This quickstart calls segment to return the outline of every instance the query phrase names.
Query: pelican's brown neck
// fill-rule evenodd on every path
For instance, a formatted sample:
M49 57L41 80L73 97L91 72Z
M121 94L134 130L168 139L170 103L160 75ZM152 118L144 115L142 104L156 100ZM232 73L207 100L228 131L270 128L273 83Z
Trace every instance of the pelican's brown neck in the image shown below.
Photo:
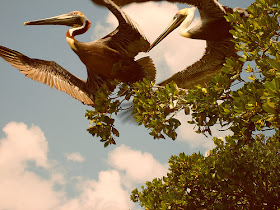
M84 33L90 28L91 22L89 20L85 19L84 24L81 26L75 27L75 26L68 30L66 34L66 39L69 45L72 49L77 51L77 49L75 45L76 40L77 41L74 37L77 35L83 34Z

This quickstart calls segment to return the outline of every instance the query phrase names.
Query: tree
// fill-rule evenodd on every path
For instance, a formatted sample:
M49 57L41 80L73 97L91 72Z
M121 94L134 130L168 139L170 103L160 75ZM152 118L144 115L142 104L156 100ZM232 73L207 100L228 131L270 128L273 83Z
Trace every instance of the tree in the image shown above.
M245 22L237 13L227 15L227 20L234 24L234 28L231 32L233 35L237 50L241 52L241 58L237 61L232 59L228 59L223 69L223 73L214 77L208 88L197 87L191 90L186 95L180 93L172 83L167 89L176 89L171 95L175 94L169 105L172 111L183 109L189 106L193 110L191 123L198 125L198 132L206 132L211 133L210 128L217 122L233 131L233 135L226 137L225 141L218 138L213 139L216 146L211 152L209 156L205 157L201 154L186 155L182 153L177 156L172 156L169 161L169 170L168 175L160 179L155 179L151 182L147 182L145 187L142 186L142 191L135 189L131 195L131 199L147 209L252 209L280 209L280 175L279 171L280 165L280 132L279 128L280 118L280 45L279 41L280 33L279 4L277 0L257 0L247 9L251 17ZM243 74L239 66L239 61L244 63ZM237 84L238 88L233 87ZM271 132L266 133L267 129ZM180 100L176 101L179 96Z
M181 153L177 156L172 156L169 161L169 173L161 179L155 179L151 182L147 182L146 187L142 187L141 193L137 188L132 192L131 199L147 209L264 209L275 209L280 208L280 173L279 169L280 165L280 150L279 133L267 139L262 136L258 136L252 144L241 147L231 138L226 138L226 141L216 138L214 140L216 147L211 151L209 156L205 157L201 153L189 155Z

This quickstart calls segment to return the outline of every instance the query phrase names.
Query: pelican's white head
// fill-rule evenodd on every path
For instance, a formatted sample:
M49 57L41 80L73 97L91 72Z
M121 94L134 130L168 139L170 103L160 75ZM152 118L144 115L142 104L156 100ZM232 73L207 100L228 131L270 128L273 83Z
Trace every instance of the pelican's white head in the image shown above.
M187 28L189 27L193 20L196 8L194 7L190 8L186 8L179 11L178 13L184 16L185 16L185 18L181 24L180 25L179 30L179 34L184 37L188 38L190 37L190 33L189 35Z
M184 30L192 23L194 17L195 11L196 8L194 7L190 8L186 8L181 10L177 12L168 26L164 31L151 45L149 50L150 50L154 47L161 41L169 34L179 26L180 26L180 30L179 32L181 36L188 37L188 33Z

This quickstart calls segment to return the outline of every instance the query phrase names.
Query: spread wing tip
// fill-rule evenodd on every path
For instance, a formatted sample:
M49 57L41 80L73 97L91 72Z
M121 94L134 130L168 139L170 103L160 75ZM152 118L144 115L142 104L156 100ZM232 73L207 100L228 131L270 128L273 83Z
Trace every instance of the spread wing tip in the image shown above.
M52 61L47 61L36 59L32 59L14 50L5 47L0 45L0 56L6 61L16 68L27 77L39 82L46 84L52 88L55 86L57 90L65 92L74 98L80 101L84 104L92 106L94 103L90 96L90 94L86 92L85 82L80 79L76 77L54 62Z

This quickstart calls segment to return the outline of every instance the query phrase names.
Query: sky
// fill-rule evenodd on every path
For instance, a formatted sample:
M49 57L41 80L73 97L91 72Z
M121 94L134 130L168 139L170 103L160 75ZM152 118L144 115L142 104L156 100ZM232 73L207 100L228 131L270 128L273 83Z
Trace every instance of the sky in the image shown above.
M170 139L160 140L154 140L146 129L131 122L127 123L117 117L116 126L120 133L120 137L116 139L117 144L105 148L98 138L92 136L86 131L89 122L84 116L87 109L92 109L64 93L26 78L2 59L0 59L0 169L0 209L15 210L35 209L84 210L92 209L105 210L142 209L137 205L131 202L129 198L131 191L156 177L165 176L168 170L168 160L171 155L176 155L182 152L189 154L196 152L204 153L213 147L213 143L210 138L195 133L193 126L184 123L191 118L179 114L178 118L183 123L178 129L178 137L175 142ZM0 15L0 45L16 50L30 57L47 60L53 60L75 75L86 79L86 69L66 42L65 35L68 28L64 26L23 26L24 22L58 15L77 10L82 11L93 24L86 34L75 37L80 41L87 42L98 39L112 31L117 25L117 21L107 8L103 8L92 4L89 0L51 0L47 1L37 0L1 0ZM176 30L148 54L154 61L157 71L157 82L161 81L196 61L204 54L205 41L181 38ZM149 2L141 4L132 4L122 8L130 17L135 20L151 42L163 31L177 11L187 6L167 3L159 3ZM253 1L240 0L230 1L223 0L219 3L232 7L248 7ZM213 136L227 136L230 132L218 132L216 127L213 131ZM199 22L199 15L197 11L193 24ZM142 52L137 58L148 56Z

